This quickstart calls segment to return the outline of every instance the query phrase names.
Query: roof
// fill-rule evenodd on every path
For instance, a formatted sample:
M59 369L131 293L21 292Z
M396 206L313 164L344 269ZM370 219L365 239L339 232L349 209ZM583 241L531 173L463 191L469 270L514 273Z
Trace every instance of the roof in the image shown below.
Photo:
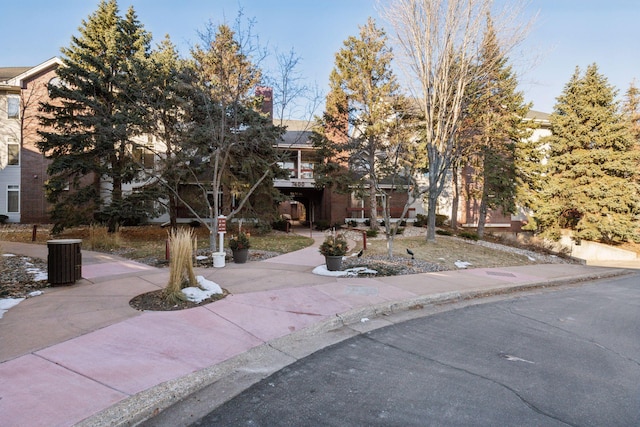
M32 67L0 67L0 83L15 86L21 86L24 79L28 78L52 67L56 67L62 64L62 61L57 57L53 57L42 63Z
M15 77L27 71L33 67L0 67L0 82L6 81Z
M288 146L293 148L293 146L300 147L307 147L313 145L309 138L312 133L312 122L303 120L285 120L281 123L288 128L282 137L283 140L279 143L279 146ZM280 123L273 123L277 125Z
M526 119L532 120L543 121L549 121L550 117L549 113L540 112L540 111L531 110L526 114Z

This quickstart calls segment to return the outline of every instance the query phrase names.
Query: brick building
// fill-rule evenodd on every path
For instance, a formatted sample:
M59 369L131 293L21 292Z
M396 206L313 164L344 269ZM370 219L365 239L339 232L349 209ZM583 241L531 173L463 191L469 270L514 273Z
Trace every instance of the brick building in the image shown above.
M8 216L10 222L35 223L48 223L47 206L44 195L43 185L46 180L46 173L48 162L35 145L39 138L37 131L42 129L38 119L38 105L48 99L47 84L57 78L55 72L61 61L56 57L34 67L22 67L0 68L0 213Z

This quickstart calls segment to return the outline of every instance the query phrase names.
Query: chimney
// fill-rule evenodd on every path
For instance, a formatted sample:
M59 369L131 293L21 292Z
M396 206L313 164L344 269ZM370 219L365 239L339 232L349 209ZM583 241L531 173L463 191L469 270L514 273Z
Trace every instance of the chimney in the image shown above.
M256 87L256 96L262 97L262 105L261 112L268 115L271 118L273 118L273 91L271 87L261 86Z

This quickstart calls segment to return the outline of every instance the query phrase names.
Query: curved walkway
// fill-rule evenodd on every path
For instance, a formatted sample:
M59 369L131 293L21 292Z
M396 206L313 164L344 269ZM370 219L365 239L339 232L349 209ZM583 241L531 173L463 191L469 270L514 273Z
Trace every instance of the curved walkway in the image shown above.
M223 300L193 309L169 312L138 312L129 306L128 301L135 295L165 287L169 270L155 268L105 254L83 251L83 278L74 285L47 289L42 296L27 299L7 312L0 321L0 416L3 426L131 425L148 418L194 392L213 384L219 387L208 407L222 402L253 383L320 348L366 330L387 324L379 315L437 303L520 289L626 274L627 269L576 265L539 265L493 269L474 269L381 278L337 278L311 274L313 268L325 262L316 249L323 235L317 233L312 247L259 262L240 264L229 263L223 268L197 269L197 273L229 290L231 294ZM2 242L3 251L46 259L46 246Z

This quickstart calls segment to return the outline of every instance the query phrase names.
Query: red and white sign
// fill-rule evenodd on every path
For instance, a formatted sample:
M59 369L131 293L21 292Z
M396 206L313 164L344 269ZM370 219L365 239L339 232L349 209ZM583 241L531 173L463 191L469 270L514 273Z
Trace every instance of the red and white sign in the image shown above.
M222 233L226 232L226 217L224 216L219 216L218 219L218 233Z

